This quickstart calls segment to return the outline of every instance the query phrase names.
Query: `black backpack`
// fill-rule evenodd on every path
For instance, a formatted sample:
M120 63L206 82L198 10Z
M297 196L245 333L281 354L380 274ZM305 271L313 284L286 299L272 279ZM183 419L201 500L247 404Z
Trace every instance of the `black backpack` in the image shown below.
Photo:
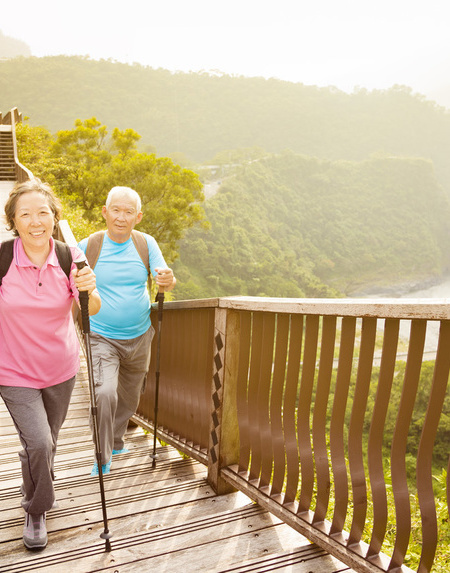
M13 258L13 254L14 238L0 243L0 286L3 278L8 271ZM70 273L72 262L72 254L68 245L58 240L54 240L55 250L60 265L69 280L70 278Z

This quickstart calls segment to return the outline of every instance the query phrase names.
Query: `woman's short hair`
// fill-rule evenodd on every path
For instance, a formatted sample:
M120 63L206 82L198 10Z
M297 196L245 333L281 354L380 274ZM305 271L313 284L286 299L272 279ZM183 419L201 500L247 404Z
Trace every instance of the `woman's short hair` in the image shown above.
M32 178L32 179L16 184L10 193L4 208L7 226L7 231L12 231L14 236L19 236L15 225L14 220L18 201L21 196L27 193L36 192L41 193L46 199L49 207L53 213L55 228L59 221L61 214L61 204L59 200L55 195L51 187L37 178Z
M115 196L124 197L124 196L134 201L136 205L136 209L138 213L141 211L142 206L140 197L138 193L133 189L129 187L123 186L114 186L109 192L106 201L106 207L108 208L112 200Z

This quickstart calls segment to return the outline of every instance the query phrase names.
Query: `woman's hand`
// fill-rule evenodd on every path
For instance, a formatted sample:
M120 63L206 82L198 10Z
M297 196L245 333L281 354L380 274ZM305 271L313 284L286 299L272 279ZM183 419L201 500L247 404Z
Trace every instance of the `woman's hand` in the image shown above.
M91 268L86 266L79 270L75 268L71 271L74 278L75 285L79 291L87 291L90 296L96 288L96 278L95 274Z
M87 291L89 296L89 314L92 315L96 314L101 308L101 301L100 296L96 288L96 279L94 271L88 266L84 266L83 268L79 269L76 268L71 271L76 286L79 291Z

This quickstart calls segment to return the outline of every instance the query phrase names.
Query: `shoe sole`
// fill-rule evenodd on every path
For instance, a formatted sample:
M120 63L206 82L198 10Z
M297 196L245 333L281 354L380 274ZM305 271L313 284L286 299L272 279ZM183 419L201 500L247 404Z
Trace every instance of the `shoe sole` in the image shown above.
M28 544L24 538L23 542L25 547L30 550L39 550L43 549L47 546L48 542L47 538L46 541L39 544Z

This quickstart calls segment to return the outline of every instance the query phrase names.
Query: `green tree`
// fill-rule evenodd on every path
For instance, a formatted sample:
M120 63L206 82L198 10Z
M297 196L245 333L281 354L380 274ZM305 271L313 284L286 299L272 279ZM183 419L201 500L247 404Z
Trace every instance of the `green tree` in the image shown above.
M107 128L94 117L83 121L76 119L74 129L59 131L53 138L45 128L31 128L25 125L18 130L18 138L21 160L33 173L51 184L66 206L65 213L71 211L74 233L79 238L104 225L101 210L111 187L119 185L132 187L141 195L144 216L139 228L155 237L162 249L168 264L176 259L179 241L187 230L197 224L207 225L204 220L202 184L197 174L174 164L170 158L158 158L153 154L139 153L136 147L141 135L131 129L122 130L115 128L109 138ZM34 152L31 148L36 148L39 152Z

